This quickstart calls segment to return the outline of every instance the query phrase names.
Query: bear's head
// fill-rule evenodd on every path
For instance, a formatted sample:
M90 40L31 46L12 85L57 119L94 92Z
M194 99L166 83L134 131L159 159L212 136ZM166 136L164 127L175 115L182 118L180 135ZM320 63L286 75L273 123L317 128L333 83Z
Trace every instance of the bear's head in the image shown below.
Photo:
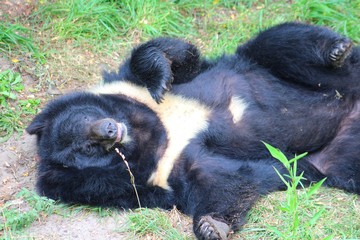
M106 97L88 93L74 93L59 98L49 103L45 109L38 115L34 119L27 129L28 133L37 135L38 149L41 160L81 169L86 167L97 166L99 167L111 164L115 160L120 158L112 151L115 147L124 148L131 148L131 141L128 133L131 127L128 123L128 119L122 111L114 111L114 103L111 99Z
M42 165L53 166L73 167L77 169L82 169L90 167L110 167L122 162L117 149L125 156L128 161L150 171L155 167L155 163L163 154L167 145L167 134L165 128L156 113L145 104L139 102L130 97L120 94L96 94L88 92L78 92L65 95L49 102L43 111L36 116L30 125L26 129L28 133L37 135L38 154Z

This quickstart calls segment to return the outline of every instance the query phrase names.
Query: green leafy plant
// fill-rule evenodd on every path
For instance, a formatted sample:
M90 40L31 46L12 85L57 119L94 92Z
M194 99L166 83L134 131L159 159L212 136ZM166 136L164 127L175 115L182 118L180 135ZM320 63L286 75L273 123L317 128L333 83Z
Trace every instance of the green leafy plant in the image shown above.
M35 99L17 100L17 94L24 90L24 86L22 83L22 79L19 73L10 69L0 72L0 109L2 113L0 119L0 142L6 141L14 132L18 132L22 130L24 126L23 120L25 116L36 113L41 100Z
M8 99L12 99L12 100L16 99L16 95L15 92L20 92L24 87L22 84L22 80L20 74L9 69L4 71L0 72L0 105L4 106L7 105L7 101Z
M281 211L288 214L290 223L287 230L280 230L275 227L269 226L270 230L274 232L279 237L283 239L302 239L312 237L308 235L304 236L299 234L301 228L310 228L315 225L325 208L322 208L311 216L308 215L306 219L300 219L300 210L318 190L326 179L324 179L312 185L301 193L300 195L297 189L300 187L304 188L304 187L301 181L306 179L303 177L304 171L298 174L297 165L297 161L306 156L308 153L304 153L289 159L278 149L266 143L264 143L266 147L272 156L273 157L281 162L289 174L282 175L275 167L274 169L287 188L286 193L286 202L282 203L280 207ZM301 231L301 233L306 233L306 231Z

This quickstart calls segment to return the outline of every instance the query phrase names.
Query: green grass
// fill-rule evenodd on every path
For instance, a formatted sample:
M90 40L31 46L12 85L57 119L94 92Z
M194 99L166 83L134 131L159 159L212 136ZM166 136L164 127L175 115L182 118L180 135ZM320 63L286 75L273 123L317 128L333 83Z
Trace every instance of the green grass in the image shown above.
M97 40L105 40L110 37L115 38L132 38L136 37L145 38L161 35L183 36L190 33L193 28L191 21L191 16L186 16L181 13L192 6L191 0L184 4L170 2L165 2L154 0L146 0L134 1L130 0L118 1L92 0L61 0L53 2L47 2L40 6L39 10L33 15L34 19L43 24L42 29L51 31L55 39L73 39L82 41Z
M32 39L28 37L31 31L19 24L13 24L0 22L0 53L10 53L14 50L30 52L31 56L33 57L41 63L44 63L45 59L44 55L39 52Z
M203 46L208 55L214 56L226 52L233 51L240 42L244 42L260 30L280 22L298 20L320 24L327 25L343 34L352 38L356 41L360 40L360 31L357 25L359 18L358 4L356 1L338 0L322 1L298 0L291 4L281 1L193 1L169 1L147 0L133 1L129 0L117 1L93 0L61 0L45 2L40 6L39 10L33 15L37 23L41 23L42 31L49 32L53 40L70 39L80 42L109 41L123 41L138 42L152 37L163 36L184 37Z
M175 240L182 240L189 239L189 237L181 232L172 225L171 221L169 221L169 213L163 210L159 209L152 209L142 208L132 211L130 211L127 215L128 224L126 226L122 231L132 232L135 237L140 238L151 237L152 239ZM177 210L174 208L170 214L177 214Z
M11 70L6 70L2 72L0 72L0 105L7 105L7 100L10 99L15 100L16 98L15 92L19 92L24 89L24 86L21 84L22 80L20 74Z
M113 36L113 37L117 35L118 26L123 25L124 20L119 10L113 4L108 1L96 0L75 0L77 1L69 0L60 0L62 1L47 2L40 6L39 10L33 15L36 21L41 21L43 30L53 31L54 39L73 39L80 40L93 39L98 40Z
M162 35L175 36L185 36L186 34L191 34L194 32L194 28L191 23L192 19L191 16L183 14L182 12L186 13L186 8L195 7L195 4L191 5L190 1L179 1L175 3L171 1L144 0L135 1L129 0L119 1L118 6L125 18L125 24L122 28L129 37L137 36L142 38Z
M42 215L48 215L53 213L56 206L53 201L48 199L44 197L41 197L34 193L26 189L22 189L17 195L17 201L12 201L7 203L0 208L0 232L4 232L0 239L12 239L12 236L28 226ZM20 205L26 205L26 211L25 208L19 208Z
M355 26L359 23L360 15L360 1L340 0L325 0L320 1L304 0L298 0L294 6L294 7L298 13L298 18L305 21L314 22L321 25L331 26L332 29L352 38L355 42L360 42L360 28Z
M34 52L35 48L33 42L30 38L26 37L25 36L29 34L29 30L26 28L18 24L12 24L0 22L0 50L3 52L11 51L14 47L20 46L30 51Z
M360 233L360 224L358 217L360 213L358 200L358 196L349 194L335 189L322 188L310 198L306 198L306 190L298 190L299 198L301 206L298 210L299 220L301 224L298 229L298 233L299 239L359 239ZM283 192L276 192L262 198L252 210L249 215L248 222L234 240L241 238L246 239L291 239L290 235L281 238L277 233L273 231L273 228L279 229L283 233L287 231L291 226L293 222L289 219L289 215L282 210L282 204L287 202L287 195ZM310 216L314 216L321 209L321 216L310 227L309 222Z
M335 189L320 189L325 179L305 189L301 182L304 180L303 173L297 174L297 162L307 154L300 155L289 159L277 149L265 143L266 147L274 158L279 160L284 165L289 174L282 175L275 169L287 188L286 192L277 192L264 197L259 202L251 211L249 217L249 223L245 225L239 236L246 239L283 239L287 240L314 239L321 239L325 240L334 239L358 239L360 235L360 223L358 219L359 210L358 196L349 194Z

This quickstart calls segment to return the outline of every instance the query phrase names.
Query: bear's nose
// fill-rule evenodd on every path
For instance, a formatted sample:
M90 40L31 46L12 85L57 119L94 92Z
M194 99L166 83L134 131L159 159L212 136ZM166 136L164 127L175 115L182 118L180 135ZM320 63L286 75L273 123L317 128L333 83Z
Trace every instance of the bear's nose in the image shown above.
M102 127L104 134L104 136L108 136L110 138L116 137L117 133L117 128L116 123L114 124L115 123L108 121L110 122L104 122Z
M99 139L116 139L117 137L117 133L118 131L116 121L110 118L106 118L104 119L103 119L93 122L90 127L90 134L92 138Z

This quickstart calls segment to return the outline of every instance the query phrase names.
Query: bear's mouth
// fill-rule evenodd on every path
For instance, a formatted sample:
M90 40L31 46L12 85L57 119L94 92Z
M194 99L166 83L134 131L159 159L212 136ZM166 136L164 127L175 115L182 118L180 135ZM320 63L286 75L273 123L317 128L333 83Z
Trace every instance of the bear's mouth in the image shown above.
M114 143L122 143L122 142L125 138L127 135L127 129L125 125L126 124L120 123L116 123L117 129L117 133L116 138Z

